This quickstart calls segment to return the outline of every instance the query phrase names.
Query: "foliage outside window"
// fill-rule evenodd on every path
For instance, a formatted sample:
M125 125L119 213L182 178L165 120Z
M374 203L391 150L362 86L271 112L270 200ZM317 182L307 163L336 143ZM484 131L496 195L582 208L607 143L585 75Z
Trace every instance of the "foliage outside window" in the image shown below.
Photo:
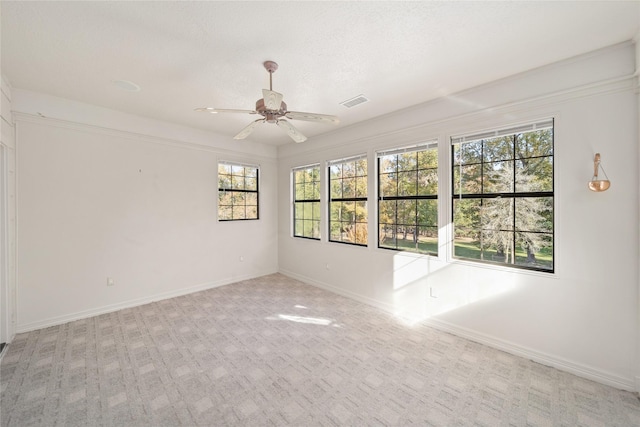
M432 254L438 254L438 163L437 142L425 144L378 153L378 247L390 249Z
M293 169L294 215L294 236L320 240L320 169L319 164Z
M368 237L367 224L367 162L366 155L344 159L329 162L328 170L329 180L329 241L366 246Z
M541 122L488 133L452 138L454 255L458 258L501 264L542 271L554 271L553 249L554 233L553 216L554 202L553 153L553 119Z
M249 220L255 220L259 218L258 189L258 167L256 166L224 162L219 162L218 167L218 180L219 184L218 201L218 221Z

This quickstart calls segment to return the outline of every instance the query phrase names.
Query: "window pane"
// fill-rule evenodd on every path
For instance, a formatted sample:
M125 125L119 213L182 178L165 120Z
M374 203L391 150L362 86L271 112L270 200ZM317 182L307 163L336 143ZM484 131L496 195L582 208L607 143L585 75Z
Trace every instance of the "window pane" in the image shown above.
M513 230L514 206L513 207L514 199L510 198L505 199L501 198L496 198L494 199L486 199L482 200L482 211L481 221L482 229L495 231L504 230Z
M343 178L342 183L342 197L345 198L354 198L355 196L355 186L356 182L354 177L350 177L352 178Z
M257 191L257 178L246 178L245 181L246 190L255 191Z
M414 225L416 222L416 200L398 200L397 207L398 225L405 224L410 225Z
M231 187L231 176L229 175L219 175L218 178L218 188L221 189L230 189Z
M481 199L455 199L453 205L453 213L456 236L459 229L465 231L467 237L475 239L478 237L480 225ZM476 230L470 235L470 230Z
M330 232L330 239L336 241L340 241L341 239L341 231L342 223L340 222L333 222L331 223Z
M330 178L331 180L338 179L342 178L342 164L335 164L337 165L333 165L329 168L330 172Z
M367 177L365 176L360 176L358 177L357 177L355 182L356 188L355 193L355 197L362 198L366 198L367 196Z
M244 178L245 177L241 176L232 175L231 178L231 188L234 189L244 189L245 183Z
M553 156L553 133L551 128L543 130L518 134L516 138L516 159L528 158L542 156Z
M490 162L513 159L513 136L504 136L506 137L501 137L484 140L483 153L483 162Z
M258 217L258 206L248 205L246 207L246 219L257 219Z
M332 179L330 182L330 198L333 199L342 198L342 181L338 179Z
M483 169L483 193L491 193L512 192L514 191L513 166L513 161L506 161L504 162L499 162L485 163Z
M295 191L294 200L304 200L305 198L305 184L303 183L299 183L295 184Z
M453 157L454 161L454 165L458 165L473 164L482 162L482 140L472 142L466 142L462 144L454 144L454 153Z
M415 170L417 169L417 152L411 152L409 153L398 154L398 170L406 171Z
M245 202L247 205L256 206L258 205L258 194L256 193L246 193L245 196Z
M390 174L385 173L380 175L380 184L379 192L381 197L392 197L397 196L397 177L396 173Z
M398 172L398 196L412 196L416 195L417 187L417 171L411 171L407 172Z
M418 171L418 195L437 195L438 189L438 178L437 169L427 169Z
M437 200L417 200L418 225L427 226L437 227L438 221L437 217L438 215L438 211Z
M481 233L481 239L480 244L482 251L482 259L495 262L504 263L513 263L512 260L514 245L514 233L507 231L483 230Z
M355 226L355 239L354 243L360 244L362 245L366 245L368 241L368 235L367 224L365 223L357 223Z
M418 227L419 233L418 239L419 239L418 245L421 252L434 253L438 253L438 238L437 227Z
M365 201L357 201L359 202L355 202L355 220L358 222L362 223L366 223L367 221L368 213L367 206L367 202Z
M519 231L544 232L553 233L553 217L552 213L553 207L553 198L549 197L527 197L517 199L515 204L516 208L516 229Z
M396 215L396 200L383 200L379 202L379 223L395 224L397 222Z
M551 157L543 157L541 158L526 159L516 161L516 192L550 191L553 191L553 166Z
M517 244L516 257L516 264L520 265L540 268L545 269L553 269L553 241L551 234L543 233L516 233Z
M379 165L380 173L389 173L397 171L397 164L398 160L396 155L390 155L384 156L379 158Z
M419 168L424 169L426 168L437 169L438 165L438 153L436 149L431 149L418 152L418 164Z
M218 213L219 211L219 219L222 220L228 220L232 219L232 207L230 206L219 206Z
M454 186L453 190L454 194L477 194L481 193L481 175L482 167L479 165L472 165L470 166L456 166L454 169Z
M380 224L379 231L379 247L394 248L394 250L397 246L397 242L396 239L397 233L395 225L390 224Z
M234 205L232 209L233 220L234 219L244 219L246 218L245 211L245 206L243 205L236 206Z

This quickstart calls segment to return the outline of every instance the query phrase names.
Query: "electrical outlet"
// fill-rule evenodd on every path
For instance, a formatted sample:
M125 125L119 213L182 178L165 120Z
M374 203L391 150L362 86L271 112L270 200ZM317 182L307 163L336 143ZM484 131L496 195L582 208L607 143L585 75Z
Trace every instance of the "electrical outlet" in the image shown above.
M240 262L244 262L244 257L242 256L240 256L239 259Z
M107 286L114 286L114 279L110 277L108 277L107 280Z

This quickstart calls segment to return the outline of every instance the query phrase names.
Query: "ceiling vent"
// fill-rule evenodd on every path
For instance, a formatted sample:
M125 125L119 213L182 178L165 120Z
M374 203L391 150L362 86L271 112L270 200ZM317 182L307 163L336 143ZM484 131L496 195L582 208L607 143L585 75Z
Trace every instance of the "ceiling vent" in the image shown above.
M368 102L370 100L362 94L355 97L342 102L340 104L348 108L351 108L360 104Z

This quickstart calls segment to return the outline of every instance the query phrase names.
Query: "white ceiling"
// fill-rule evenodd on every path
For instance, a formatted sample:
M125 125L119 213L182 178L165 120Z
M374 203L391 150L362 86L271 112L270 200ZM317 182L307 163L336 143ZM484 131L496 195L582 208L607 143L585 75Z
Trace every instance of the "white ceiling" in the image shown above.
M338 115L343 127L491 81L633 38L638 30L640 2L452 2L352 1L288 2L282 1L238 2L15 2L2 0L1 69L13 87L40 92L170 122L216 132L230 139L256 117L248 115L196 113L194 107L252 109L270 80L261 63L272 59L280 65L273 77L273 89L282 93L290 110ZM249 138L274 145L290 143L290 139L274 125L260 125ZM313 142L312 136L337 129L332 125L292 121ZM349 109L338 103L363 93L371 101ZM140 92L126 92L112 83L115 79L131 81L142 87Z

